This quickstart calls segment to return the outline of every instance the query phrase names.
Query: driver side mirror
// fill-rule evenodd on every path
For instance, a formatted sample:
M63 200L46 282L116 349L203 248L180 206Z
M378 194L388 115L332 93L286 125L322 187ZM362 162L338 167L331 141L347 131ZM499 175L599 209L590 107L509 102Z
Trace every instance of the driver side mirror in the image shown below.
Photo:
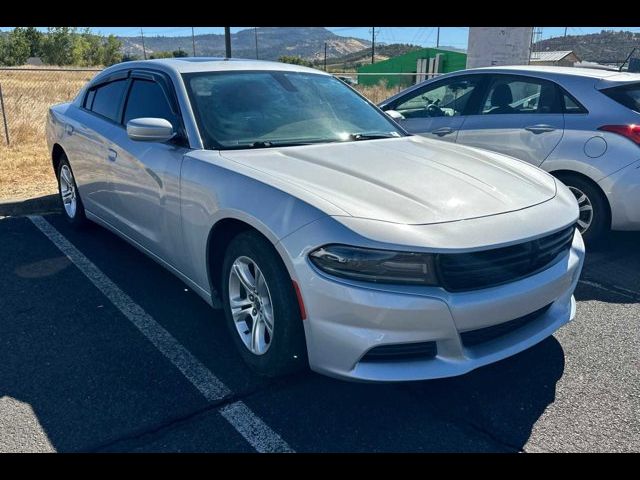
M402 120L406 117L399 112L395 110L386 110L385 113L390 117L395 120Z
M126 126L127 134L130 139L135 141L158 142L165 142L172 139L176 136L173 126L168 120L161 118L138 118L128 121Z

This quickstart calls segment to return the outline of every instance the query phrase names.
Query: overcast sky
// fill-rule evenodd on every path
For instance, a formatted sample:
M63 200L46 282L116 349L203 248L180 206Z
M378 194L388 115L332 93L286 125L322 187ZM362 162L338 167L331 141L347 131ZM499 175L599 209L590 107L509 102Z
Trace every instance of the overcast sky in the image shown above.
M376 27L376 40L385 43L409 43L424 46L436 46L437 27ZM468 27L442 27L440 33L440 45L467 49ZM182 36L191 35L191 27L143 27L144 34L148 36L162 35L169 36ZM326 27L338 35L369 39L371 38L371 27ZM94 32L105 34L113 34L123 36L136 36L140 34L140 27L91 27ZM596 33L602 30L623 30L640 31L640 27L568 27L568 35L577 35L589 33ZM564 27L542 27L542 38L564 35ZM195 27L195 34L214 33L224 33L223 27ZM254 27L232 27L232 33L246 28ZM1 30L6 30L14 27L0 27ZM39 28L46 30L44 26Z

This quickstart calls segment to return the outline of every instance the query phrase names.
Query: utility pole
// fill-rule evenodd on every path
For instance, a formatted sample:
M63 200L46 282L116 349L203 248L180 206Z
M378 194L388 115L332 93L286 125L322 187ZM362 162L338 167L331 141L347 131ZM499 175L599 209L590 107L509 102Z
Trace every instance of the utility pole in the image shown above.
M142 44L144 59L146 60L147 58L145 45L144 40L143 30L141 26L141 36Z
M194 27L191 27L192 33L192 39L193 53L193 57L195 57L196 56L195 43Z
M440 30L440 27L437 27L437 33L436 48L439 48Z
M327 42L324 42L324 70L326 73L327 69Z
M564 30L564 37L568 36L567 35L567 33L568 27L565 27Z
M372 27L372 31L371 29L372 35L372 44L371 63L374 64L375 62L375 27Z
M255 42L256 60L260 59L259 58L258 55L258 36L257 27L254 27Z
M225 57L227 58L231 58L231 40L230 27L224 27L225 29Z

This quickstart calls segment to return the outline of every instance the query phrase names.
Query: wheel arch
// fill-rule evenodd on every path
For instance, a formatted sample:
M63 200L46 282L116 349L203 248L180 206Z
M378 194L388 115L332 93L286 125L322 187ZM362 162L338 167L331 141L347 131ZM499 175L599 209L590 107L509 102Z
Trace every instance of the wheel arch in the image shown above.
M67 154L59 143L54 143L51 153L51 159L54 172L57 179L59 166L62 156Z
M219 296L220 290L219 282L225 251L232 239L240 233L246 231L254 231L266 239L273 247L293 280L292 267L286 257L281 250L277 237L268 227L258 220L242 215L227 214L217 219L210 228L206 244L206 259L207 277L212 297Z

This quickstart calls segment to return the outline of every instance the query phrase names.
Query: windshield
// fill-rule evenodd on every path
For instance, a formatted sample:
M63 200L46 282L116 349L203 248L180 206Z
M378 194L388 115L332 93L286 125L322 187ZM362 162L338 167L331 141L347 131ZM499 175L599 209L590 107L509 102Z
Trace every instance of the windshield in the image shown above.
M210 149L253 148L345 141L353 141L402 136L403 132L388 118L342 82L332 76L309 73L273 71L233 72L209 72L184 74L185 83L205 146Z

